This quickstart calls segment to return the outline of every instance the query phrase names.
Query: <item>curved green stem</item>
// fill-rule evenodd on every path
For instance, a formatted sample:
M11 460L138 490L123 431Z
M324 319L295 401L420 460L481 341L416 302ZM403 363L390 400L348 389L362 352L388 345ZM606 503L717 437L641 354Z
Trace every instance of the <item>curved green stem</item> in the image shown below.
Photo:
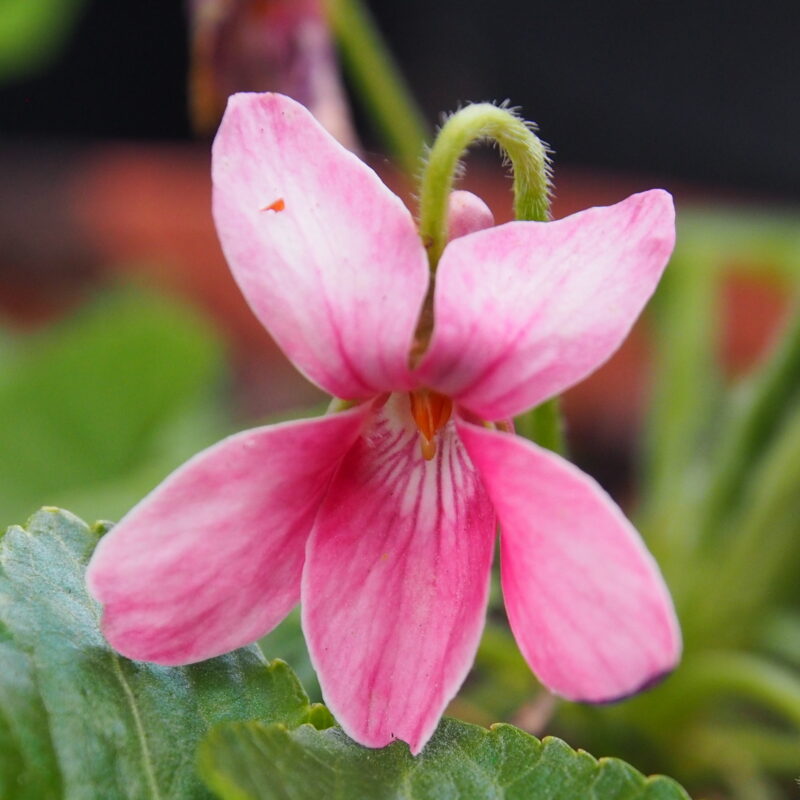
M428 133L425 121L416 103L368 11L359 0L325 0L327 15L351 78L393 156L405 172L412 175L417 173Z
M467 106L449 117L436 138L423 173L420 191L420 234L427 248L432 272L434 272L447 241L447 221L448 199L458 172L460 161L467 149L478 141L491 140L497 143L511 161L514 179L514 205L516 218L522 220L546 221L549 217L550 172L547 148L535 134L532 125L522 120L510 110L486 103Z

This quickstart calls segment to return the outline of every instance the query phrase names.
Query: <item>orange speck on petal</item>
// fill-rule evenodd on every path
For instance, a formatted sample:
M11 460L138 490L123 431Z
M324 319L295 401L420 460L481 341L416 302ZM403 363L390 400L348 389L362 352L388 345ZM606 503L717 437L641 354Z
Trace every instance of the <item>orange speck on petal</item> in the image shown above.
M279 212L285 210L285 202L283 198L278 198L272 203L260 209L262 211L270 211Z

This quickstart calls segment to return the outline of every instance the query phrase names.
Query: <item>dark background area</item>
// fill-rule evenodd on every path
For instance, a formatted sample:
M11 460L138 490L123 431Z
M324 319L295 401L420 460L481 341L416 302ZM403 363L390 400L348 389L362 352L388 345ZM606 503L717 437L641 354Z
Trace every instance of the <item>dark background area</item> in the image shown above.
M522 2L518 0L446 0L373 0L371 7L430 120L466 100L509 99L540 124L542 136L555 146L557 163L650 172L721 186L760 190L791 198L800 197L800 54L800 3L765 2L737 11L735 3L685 2ZM90 0L68 48L49 69L23 82L0 87L0 135L7 139L60 138L184 139L191 137L185 113L187 47L184 8L181 2L143 3L138 0Z

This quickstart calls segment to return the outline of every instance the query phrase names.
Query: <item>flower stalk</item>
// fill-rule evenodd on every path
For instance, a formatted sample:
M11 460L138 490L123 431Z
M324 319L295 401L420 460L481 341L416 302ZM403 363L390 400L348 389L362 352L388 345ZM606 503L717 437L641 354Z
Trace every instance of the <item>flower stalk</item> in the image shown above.
M550 170L547 147L535 133L535 126L521 119L513 111L486 102L467 106L450 116L442 127L432 147L423 173L420 190L420 233L427 249L431 271L435 272L439 260L447 242L447 219L448 199L458 173L461 159L471 145L484 140L495 141L510 161L513 171L514 212L517 220L544 221L549 219Z

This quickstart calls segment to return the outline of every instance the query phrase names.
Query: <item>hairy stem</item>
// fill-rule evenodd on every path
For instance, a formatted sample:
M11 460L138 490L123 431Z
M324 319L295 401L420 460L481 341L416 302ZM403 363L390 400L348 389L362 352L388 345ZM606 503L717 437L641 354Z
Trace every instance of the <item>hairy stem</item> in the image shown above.
M458 172L461 159L469 147L477 142L488 140L496 142L508 157L512 165L515 217L521 220L546 221L549 217L550 172L547 147L536 135L531 124L525 122L510 110L487 103L468 105L450 116L441 129L430 152L420 186L420 233L427 248L431 270L435 270L447 241L447 219L448 199Z
M365 106L394 158L407 174L412 175L418 171L428 131L422 115L370 14L360 0L325 0L326 12L349 74Z

